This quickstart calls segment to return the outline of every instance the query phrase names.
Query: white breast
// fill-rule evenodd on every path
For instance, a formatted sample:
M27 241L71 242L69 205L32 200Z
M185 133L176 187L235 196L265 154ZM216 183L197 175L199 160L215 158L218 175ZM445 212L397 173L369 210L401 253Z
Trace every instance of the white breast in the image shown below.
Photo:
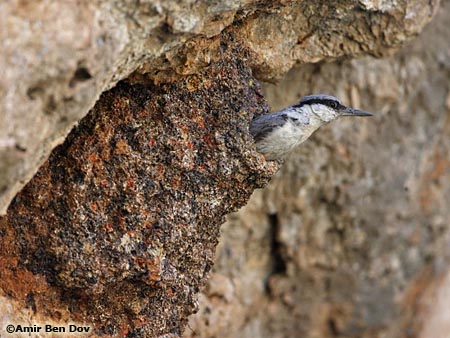
M267 160L272 160L285 157L289 153L297 146L306 140L319 126L314 124L310 124L302 125L293 123L290 119L281 127L276 129L259 142L257 144L257 151L263 154Z

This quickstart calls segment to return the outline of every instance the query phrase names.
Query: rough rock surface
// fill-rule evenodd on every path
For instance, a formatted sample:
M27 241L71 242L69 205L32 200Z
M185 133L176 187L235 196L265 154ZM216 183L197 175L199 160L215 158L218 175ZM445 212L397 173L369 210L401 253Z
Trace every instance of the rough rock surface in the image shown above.
M213 59L211 44L216 43L223 30L233 30L236 34L236 40L253 51L252 66L259 79L273 79L281 76L297 62L312 62L348 55L352 56L363 53L382 54L415 36L430 19L436 5L435 1L421 0L399 1L295 1L285 0L267 1L255 0L191 1L159 0L61 1L46 0L30 1L11 0L0 2L0 213L4 213L13 196L30 178L55 146L60 143L77 121L85 115L102 93L135 70L151 73L158 81L166 82L185 74L195 74Z
M255 192L247 206L231 216L223 227L213 274L200 298L200 311L191 318L184 337L281 337L422 337L449 337L450 289L450 82L450 2L445 1L431 24L424 31L421 36L394 56L381 60L370 58L342 62L302 66L292 71L276 86L265 86L266 97L275 110L305 94L321 92L336 94L349 104L376 113L371 119L342 119L320 130L290 158L265 190Z
M47 323L36 318L60 319L60 325L72 320L90 325L97 335L110 335L120 337L126 332L127 337L153 337L168 333L180 334L189 315L195 310L196 296L211 267L224 215L244 205L255 188L265 185L278 166L266 163L254 149L248 126L252 116L268 112L259 86L239 57L245 54L241 51L228 49L223 42L223 60L184 80L161 86L120 83L102 96L94 108L69 135L64 143L56 148L38 172L12 202L5 217L0 218L0 231L3 251L0 260L0 290L24 307L32 307L33 322ZM14 315L0 322L18 323Z
M43 166L9 207L8 214L0 219L0 309L2 325L11 322L66 324L72 322L91 325L95 336L174 337L181 333L189 314L195 311L195 298L211 266L223 215L244 204L254 189L263 186L276 169L256 154L247 128L252 115L267 111L255 77L268 80L278 78L295 64L363 54L383 55L417 34L431 18L437 4L433 1L202 1L166 1L26 2L13 0L0 4L0 70L0 190L3 209L41 162ZM325 332L350 336L387 326L399 308L391 301L417 274L415 269L433 261L446 245L442 218L428 218L448 194L440 188L447 169L438 140L429 147L427 136L445 130L435 127L446 125L441 115L431 115L429 108L443 103L414 96L426 74L427 63L414 59L389 66L375 60L369 73L365 63L307 66L287 80L284 91L296 98L307 91L327 90L344 98L348 92L354 105L361 106L361 97L373 97L363 108L381 101L391 103L379 116L379 126L392 122L390 129L376 129L378 124L344 124L326 130L300 152L298 158L283 169L291 178L259 196L259 208L249 207L250 213L265 209L256 224L246 220L243 227L235 226L232 236L244 246L224 244L219 259L231 273L251 278L240 280L215 274L207 290L213 302L240 303L241 314L217 308L214 329L223 327L239 336L302 334L321 337ZM129 79L102 95L96 105L46 161L48 153L105 91L124 78ZM411 122L404 109L410 103L424 110ZM385 138L384 155L377 156L373 134ZM405 178L414 210L399 192ZM401 156L399 170L387 166L392 154ZM430 58L439 56L433 67L442 67L447 59L433 53ZM392 93L411 99L396 106ZM230 256L242 271L221 261ZM410 302L416 302L418 293L411 287ZM264 299L255 307L251 306L255 296ZM424 185L416 186L410 182L421 177ZM445 67L435 73L446 79ZM374 199L391 190L385 200ZM427 285L425 278L418 280L417 286ZM240 299L234 296L238 290L245 291ZM299 301L312 307L295 307ZM425 204L429 214L419 214ZM404 136L415 125L414 134ZM388 248L399 248L391 256ZM292 87L298 81L306 87ZM423 157L415 157L419 148Z

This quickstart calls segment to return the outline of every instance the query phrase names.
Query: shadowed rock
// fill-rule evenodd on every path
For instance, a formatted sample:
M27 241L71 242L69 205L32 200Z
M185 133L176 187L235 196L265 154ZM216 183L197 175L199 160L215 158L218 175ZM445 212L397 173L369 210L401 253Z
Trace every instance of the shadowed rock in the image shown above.
M94 108L70 134L64 143L53 151L49 159L13 201L5 218L1 221L2 241L8 247L2 259L6 270L17 269L45 277L46 290L34 295L38 314L62 312L69 318L94 323L97 334L119 335L124 330L149 337L165 333L181 333L188 315L194 311L196 295L212 265L223 216L243 205L255 188L264 186L275 170L275 164L267 167L262 157L254 151L252 139L247 130L252 115L266 112L267 108L259 87L250 72L234 53L227 53L220 62L213 64L197 75L189 76L175 83L160 86L122 83L103 95ZM9 277L0 281L2 289L15 295L14 299L24 304L28 295Z

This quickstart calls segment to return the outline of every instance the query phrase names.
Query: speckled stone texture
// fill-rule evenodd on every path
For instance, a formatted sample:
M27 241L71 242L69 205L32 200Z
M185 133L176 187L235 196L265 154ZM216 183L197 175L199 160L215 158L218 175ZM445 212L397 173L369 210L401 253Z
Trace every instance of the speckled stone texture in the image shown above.
M231 216L223 227L213 272L201 295L199 312L192 317L184 338L269 338L450 338L450 20L450 1L446 0L431 23L418 38L395 55L383 60L367 57L361 59L296 67L277 85L263 85L270 106L275 110L294 102L302 95L321 92L335 94L349 105L373 112L374 117L362 119L342 118L322 128L292 154L265 190L255 192L246 207Z
M256 155L247 128L251 115L268 111L257 87L242 59L257 79L276 80L294 65L369 54L381 57L417 35L432 18L439 1L419 0L360 0L338 1L244 0L202 1L182 0L28 1L12 0L0 2L0 211L2 215L11 200L45 161L44 168L12 204L7 217L0 219L0 320L5 324L11 321L92 324L96 334L134 337L177 336L195 305L194 296L203 282L212 259L222 215L242 205L255 187L262 186L275 170ZM357 149L346 146L345 137L353 144L367 136L369 121L349 129L339 129L344 120L315 136L320 142L301 149L298 168L287 163L283 172L292 173L291 179L257 201L260 222L244 221L245 228L231 227L232 243L223 245L219 258L233 277L240 276L248 283L215 275L207 291L214 301L238 302L241 312L226 312L221 306L205 308L206 322L235 336L252 336L266 332L272 338L284 332L290 337L308 332L313 338L355 333L346 326L351 308L326 297L342 289L344 302L356 284L348 283L344 255L381 232L396 235L397 216L405 223L403 204L393 205L402 195L388 193L396 181L388 178L398 172L386 165L391 160L390 143L382 144L380 154L366 147L369 160L381 163L380 176L387 190L382 210L394 230L379 232L381 218L374 214L368 238L356 222L354 227L343 227L354 214L347 212L347 205L364 200L361 195L374 181L370 175L360 180L364 168L355 157ZM415 59L406 70L397 64L383 75L373 64L346 71L356 77L350 87L350 79L338 70L347 63L341 60L322 74L322 64L302 66L306 73L299 77L288 77L276 108L298 99L301 95L325 90L369 111L376 98L383 107L396 95L404 93L400 120L383 134L381 121L373 135L394 143L392 153L397 156L405 134L413 138L408 148L414 155L427 128L414 129L404 113L405 101L431 106L429 92L413 101L428 65L439 68L448 58L437 55L423 65ZM448 200L439 188L446 166L440 149L435 156L425 156L418 173L425 173L420 195L430 211ZM365 298L368 309L379 309L376 323L385 324L391 313L370 300L392 300L392 293L380 292ZM385 260L383 238L376 240L373 270L382 275ZM47 162L51 150L64 139L69 131L100 99L92 113ZM263 290L274 302L252 304L254 294ZM389 266L394 275L403 273L395 252ZM317 300L317 305L295 310L293 303ZM336 269L336 279L327 279L323 269ZM311 267L312 274L299 278L300 267ZM371 295L372 278L360 285ZM439 120L434 118L418 120L420 127ZM434 221L438 238L443 221L437 217ZM417 263L431 255L415 256L414 250L410 258ZM398 74L402 84L397 88L391 74ZM440 93L445 86L434 85L432 93ZM447 39L433 49L443 52ZM373 328L374 319L367 315L367 327ZM258 320L267 324L268 332L258 326ZM118 87L100 96L124 79ZM295 210L293 217L284 212ZM292 205L282 206L287 199Z
M222 60L209 66L199 73L172 84L161 85L120 83L114 89L104 93L95 107L70 134L63 145L57 147L32 180L13 201L6 216L0 222L1 240L6 249L0 259L0 288L26 307L28 302L34 304L35 319L40 315L63 320L69 319L95 324L95 334L134 337L152 337L167 333L181 334L188 315L195 311L196 296L211 268L224 214L243 205L255 188L264 186L277 168L274 164L268 165L255 150L247 127L253 115L264 113L268 110L258 84L239 56L245 55L244 51L227 49L226 43L222 43ZM29 278L31 286L24 288L15 282L20 274ZM40 292L29 291L38 285Z
M8 205L14 196L32 176L46 159L53 148L62 142L69 131L94 105L102 93L135 71L152 73L162 82L168 82L168 76L178 78L187 74L196 74L212 60L210 44L225 31L234 31L239 42L254 53L249 63L258 79L272 80L282 77L295 63L309 63L345 56L354 56L368 53L380 56L416 36L431 19L438 1L434 0L363 0L334 1L272 0L116 0L72 1L37 0L31 1L9 0L0 2L0 214L4 214Z

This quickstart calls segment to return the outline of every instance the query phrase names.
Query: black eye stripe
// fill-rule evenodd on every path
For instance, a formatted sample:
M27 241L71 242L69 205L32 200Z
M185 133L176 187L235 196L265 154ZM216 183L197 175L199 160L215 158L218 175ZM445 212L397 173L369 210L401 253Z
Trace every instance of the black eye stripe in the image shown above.
M298 107L298 108L306 104L312 105L313 104L322 104L335 109L338 108L342 108L343 106L340 102L333 100L325 99L312 99L308 100L305 100L301 101L293 106L294 107Z

